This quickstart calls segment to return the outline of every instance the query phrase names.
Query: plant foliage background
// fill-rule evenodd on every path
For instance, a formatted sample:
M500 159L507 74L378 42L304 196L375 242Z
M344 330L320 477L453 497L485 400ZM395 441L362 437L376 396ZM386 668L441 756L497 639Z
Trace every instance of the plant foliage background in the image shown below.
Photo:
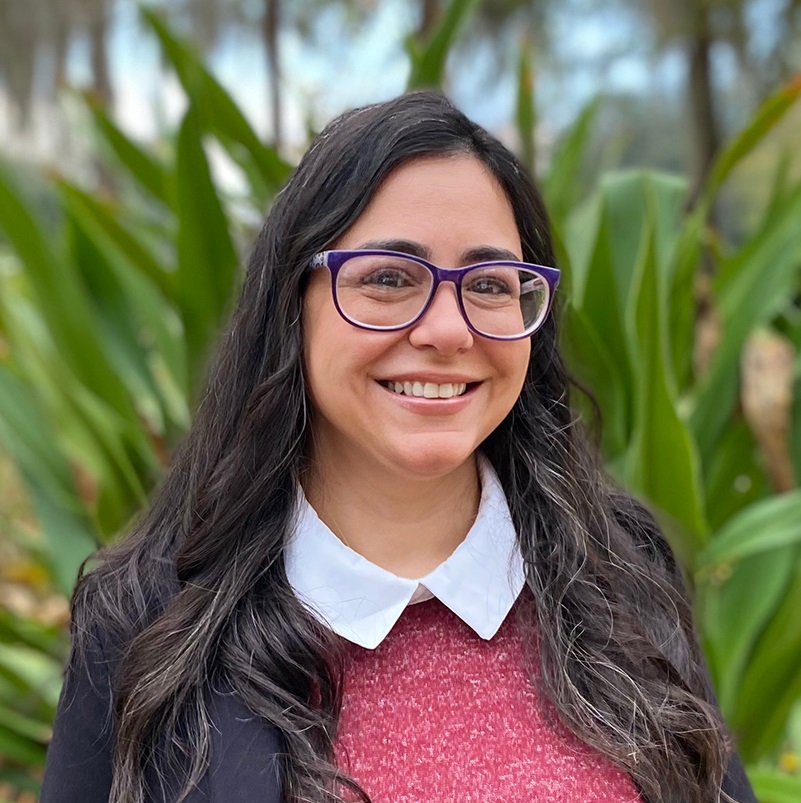
M536 170L553 218L564 282L564 345L573 373L593 392L601 414L600 445L611 474L654 507L680 559L696 603L697 625L722 706L761 802L801 802L801 503L801 180L781 161L766 196L750 209L748 228L733 240L718 226L720 192L754 153L768 146L801 93L801 79L777 87L737 135L723 145L702 182L652 171L603 172L580 194L601 103L591 103L561 138L543 169L535 158L536 108L530 54L524 45L518 54L515 129L520 154ZM243 113L192 48L153 10L142 15L188 100L179 126L151 148L135 142L116 125L105 104L86 94L102 182L99 188L51 172L34 181L0 160L0 447L11 462L0 477L0 488L24 487L22 510L1 509L0 541L16 545L5 567L6 580L35 588L50 601L30 610L8 603L0 610L0 799L35 800L67 646L64 605L82 560L96 547L120 535L162 475L172 450L187 429L205 365L242 276L240 266L254 227L293 168L277 149L261 141ZM452 1L425 35L407 41L411 87L442 85L447 76L448 54L479 3ZM235 194L215 180L209 153L220 148L245 176L246 190ZM589 427L597 423L597 410L580 395L575 400Z

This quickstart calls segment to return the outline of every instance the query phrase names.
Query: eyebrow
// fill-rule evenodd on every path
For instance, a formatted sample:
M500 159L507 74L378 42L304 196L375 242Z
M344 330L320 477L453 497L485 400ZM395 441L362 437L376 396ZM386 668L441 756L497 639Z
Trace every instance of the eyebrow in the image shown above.
M407 254L431 261L431 250L424 245L415 241L404 239L384 239L382 240L371 240L361 244L356 250L387 250ZM460 265L467 265L489 261L501 261L506 260L520 262L520 257L510 250L490 245L479 245L470 248L461 253Z

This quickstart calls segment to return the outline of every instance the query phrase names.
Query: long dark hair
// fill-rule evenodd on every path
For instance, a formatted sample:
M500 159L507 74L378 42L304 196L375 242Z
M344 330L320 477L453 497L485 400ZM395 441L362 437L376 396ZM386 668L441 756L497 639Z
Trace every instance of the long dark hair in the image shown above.
M346 113L332 122L314 141L289 182L275 200L256 243L230 328L222 339L194 423L152 505L126 539L96 555L95 568L80 579L73 601L73 673L101 639L103 651L114 653L115 727L112 803L143 803L148 773L160 777L180 766L186 792L202 775L209 761L210 693L221 686L235 693L251 712L280 732L283 801L335 801L346 787L367 801L367 796L337 770L333 756L343 673L336 642L303 608L288 585L282 554L294 521L297 487L308 462L309 419L302 361L301 307L309 259L349 229L388 174L410 158L471 153L495 175L512 203L526 262L554 264L546 210L525 169L506 148L435 92L420 92ZM538 688L565 726L629 773L646 800L712 801L718 799L727 745L692 629L690 609L674 559L653 519L640 504L611 486L570 411L568 378L558 352L555 314L534 337L525 387L511 412L483 446L503 485L518 534L533 602L526 616L529 642L536 643Z

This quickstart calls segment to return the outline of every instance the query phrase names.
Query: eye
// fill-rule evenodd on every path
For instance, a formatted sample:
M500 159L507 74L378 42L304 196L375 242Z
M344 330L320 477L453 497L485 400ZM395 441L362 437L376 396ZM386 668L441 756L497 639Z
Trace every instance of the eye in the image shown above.
M387 267L377 269L362 277L361 284L369 286L378 286L393 289L412 286L414 283L412 277L405 271L398 268Z
M511 295L513 291L508 282L498 277L482 276L484 277L478 277L470 281L468 288L470 292L486 295Z

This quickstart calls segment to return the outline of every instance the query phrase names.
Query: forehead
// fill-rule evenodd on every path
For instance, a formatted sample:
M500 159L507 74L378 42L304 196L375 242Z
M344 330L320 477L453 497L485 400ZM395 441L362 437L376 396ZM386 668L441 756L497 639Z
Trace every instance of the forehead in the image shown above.
M373 239L404 239L420 243L436 259L442 259L475 246L492 246L509 250L522 259L520 240L511 204L500 184L481 161L471 155L420 158L405 163L392 172L380 186L360 216L333 246L342 249L358 248Z

